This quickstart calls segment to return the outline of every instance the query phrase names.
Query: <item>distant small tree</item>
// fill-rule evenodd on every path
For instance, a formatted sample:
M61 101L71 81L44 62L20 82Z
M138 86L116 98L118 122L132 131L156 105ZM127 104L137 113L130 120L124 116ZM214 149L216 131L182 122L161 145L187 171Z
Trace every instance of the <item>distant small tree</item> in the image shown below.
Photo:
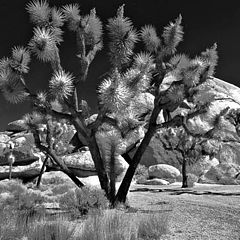
M171 113L180 107L187 107L193 101L193 97L199 90L199 86L203 84L213 75L217 60L216 44L192 60L185 55L176 54L177 47L183 38L182 17L180 16L164 28L162 35L158 34L156 29L150 25L146 25L138 32L129 18L124 16L124 6L119 7L116 16L110 19L105 27L108 35L108 54L110 61L109 71L105 74L106 78L101 83L98 88L98 114L95 119L89 117L88 106L78 93L78 89L87 78L90 66L96 55L103 47L103 25L94 8L86 15L81 15L79 4L69 4L61 8L51 7L47 1L34 0L27 5L27 10L34 25L33 36L26 47L13 47L11 58L3 58L0 63L0 87L4 96L9 102L14 103L30 100L34 111L25 118L26 124L34 135L36 146L58 164L62 169L79 187L83 185L66 166L59 156L54 152L52 136L54 119L66 119L75 127L80 141L89 148L99 177L100 185L113 205L121 202L125 203L127 194L136 169L146 148L157 129L169 126L180 126L183 122L183 116L179 114L172 118ZM29 70L30 55L37 57L40 61L50 64L52 68L53 74L49 82L49 88L44 92L33 93L27 86L24 76ZM59 53L59 46L63 40L63 31L62 27L65 23L75 36L77 49L76 55L79 63L79 75L75 77L63 69ZM123 180L117 193L115 193L115 163L118 154L122 155L129 165ZM140 111L137 98L147 93L154 97L154 102L144 114ZM98 139L101 129L106 129L107 125L107 135L110 140L109 144L102 146ZM47 123L47 133L46 144L40 140L39 125L43 122ZM134 51L135 44L141 41L144 45L143 51L139 52ZM156 122L162 110L166 122L160 123ZM131 146L127 144L133 134L137 143ZM128 151L134 147L138 147L132 158L128 155ZM62 110L56 110L53 106L54 101L61 105ZM144 137L139 133L140 129L145 129Z
M178 151L181 155L181 157L177 157L178 162L181 166L182 178L182 188L184 188L188 187L187 174L187 165L194 164L198 159L201 154L202 147L201 146L201 140L193 137L192 136L187 134L185 130L183 128L179 128L175 129L170 128L162 134L162 142L164 149L168 150L172 150Z

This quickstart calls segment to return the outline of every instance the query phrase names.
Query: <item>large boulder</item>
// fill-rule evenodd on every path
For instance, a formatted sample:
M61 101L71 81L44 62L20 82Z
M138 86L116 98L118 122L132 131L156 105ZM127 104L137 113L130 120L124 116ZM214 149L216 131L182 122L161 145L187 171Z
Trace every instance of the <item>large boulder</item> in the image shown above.
M219 164L215 166L213 166L200 178L199 182L206 183L213 183L230 185L233 184L240 184L240 182L237 178L240 172L240 166L234 165L236 164L230 164L227 163L223 164Z
M233 169L231 168L237 169L240 164L240 137L238 127L229 119L224 116L219 119L219 128L215 130L214 135L201 145L203 150L203 156L188 167L188 171L195 174L202 179L206 173L212 168L218 167L222 169L222 165L228 168ZM194 133L203 134L209 130L214 127L214 121L217 115L224 109L229 108L228 112L226 114L232 109L240 109L240 88L216 78L212 78L207 81L207 83L202 86L201 93L208 98L213 99L211 104L206 112L187 121L188 128ZM159 164L169 164L181 170L180 162L182 161L182 156L178 151L165 149L162 139L162 133L160 129L152 139L141 160L141 164L148 166ZM234 175L229 175L228 171L220 171L228 179L234 178ZM212 156L212 150L214 146L218 149L214 159ZM183 109L179 109L172 114L172 118L181 111L187 111ZM219 183L219 181L223 183L228 181L217 180L215 177L215 180L211 179L211 182ZM130 154L134 155L134 151Z
M20 179L24 181L32 180L38 176L41 170L42 166L42 161L40 160L27 165L21 166L13 166L12 169L12 175L11 173L12 178L16 178ZM0 166L0 180L6 179L9 178L9 166Z
M150 166L148 170L149 173L149 177L152 178L166 179L171 180L176 180L180 175L180 171L176 168L170 165L164 164L159 164L151 166Z

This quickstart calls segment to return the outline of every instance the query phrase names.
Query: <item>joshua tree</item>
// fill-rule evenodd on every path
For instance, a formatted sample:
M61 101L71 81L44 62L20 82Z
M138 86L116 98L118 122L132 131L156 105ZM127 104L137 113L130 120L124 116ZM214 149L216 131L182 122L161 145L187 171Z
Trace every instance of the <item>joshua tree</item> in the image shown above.
M176 55L176 49L183 37L183 32L181 24L181 16L164 28L161 37L152 25L143 26L139 32L135 29L131 20L124 16L124 5L119 8L116 16L108 20L106 27L108 35L108 53L111 64L105 78L98 87L99 110L95 119L89 116L88 107L77 91L82 82L87 80L89 67L96 55L103 48L103 25L93 8L88 15L80 15L80 10L78 4L71 4L64 6L60 9L51 6L45 1L32 1L27 6L31 21L34 25L33 36L27 47L14 47L10 58L2 58L0 65L1 90L6 99L13 103L31 100L34 112L25 117L26 123L34 134L36 145L63 168L62 169L80 186L81 185L64 163L54 152L52 147L53 143L51 139L53 119L66 119L75 127L79 139L84 145L89 147L98 175L101 186L112 203L125 202L132 178L144 152L156 130L161 127L182 125L184 117L180 114L172 118L171 113L179 107L186 107L192 100L194 95L198 92L199 86L205 83L213 74L217 62L216 45L202 53L198 57L191 59L184 55ZM29 71L30 54L34 55L41 61L51 64L53 72L52 77L49 82L49 89L45 92L34 93L29 90L23 76ZM79 74L75 77L62 68L59 52L59 46L63 40L63 28L64 22L75 35L79 65ZM121 154L130 165L117 193L115 193L115 159ZM138 99L145 94L152 96L155 102L143 113ZM39 123L46 122L48 131L47 138L47 145L42 143L39 134ZM134 47L138 41L142 41L145 47L142 52L134 53ZM166 121L158 124L157 119L162 110ZM134 147L138 147L133 157L129 158L128 151ZM54 101L62 106L62 110L56 111L53 106ZM109 139L108 144L102 144L101 136L105 136Z
M198 158L201 154L202 149L201 144L202 139L195 138L192 136L186 133L186 131L181 127L179 128L170 128L166 130L162 130L161 142L162 142L164 149L169 150L174 150L178 151L181 155L181 159L180 157L176 158L181 166L182 178L182 188L184 188L188 187L187 176L187 165L193 164L193 163L197 161Z

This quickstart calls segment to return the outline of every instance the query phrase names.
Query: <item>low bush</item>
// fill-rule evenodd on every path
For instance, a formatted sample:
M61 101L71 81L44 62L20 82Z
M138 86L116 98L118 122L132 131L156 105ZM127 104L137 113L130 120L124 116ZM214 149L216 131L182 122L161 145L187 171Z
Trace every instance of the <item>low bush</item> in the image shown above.
M187 179L188 187L193 187L194 185L194 183L198 182L198 177L195 175L190 173L188 174L187 175Z
M60 207L67 209L76 214L76 210L81 215L85 215L91 211L105 209L109 207L109 202L106 197L104 191L100 189L85 187L84 187L80 189L74 189L70 190L61 197L60 198Z
M160 237L168 232L168 218L165 216L167 215L153 214L148 214L148 215L141 219L139 224L138 231L138 239L141 240L156 240L160 239Z
M134 180L138 181L141 180L145 180L149 178L148 167L147 167L144 165L139 164L137 168L134 176Z
M26 238L26 240L54 240L68 240L73 239L73 236L75 229L76 226L70 222L63 219L58 219L54 221L41 221L36 224L32 228L30 232Z

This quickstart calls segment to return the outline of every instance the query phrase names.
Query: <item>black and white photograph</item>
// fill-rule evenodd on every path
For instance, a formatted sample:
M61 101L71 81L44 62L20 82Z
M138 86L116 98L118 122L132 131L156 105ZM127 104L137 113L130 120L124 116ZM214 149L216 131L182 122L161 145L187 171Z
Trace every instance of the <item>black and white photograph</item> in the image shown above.
M240 240L240 5L237 1L197 0L38 0L0 0L0 222L0 240Z

